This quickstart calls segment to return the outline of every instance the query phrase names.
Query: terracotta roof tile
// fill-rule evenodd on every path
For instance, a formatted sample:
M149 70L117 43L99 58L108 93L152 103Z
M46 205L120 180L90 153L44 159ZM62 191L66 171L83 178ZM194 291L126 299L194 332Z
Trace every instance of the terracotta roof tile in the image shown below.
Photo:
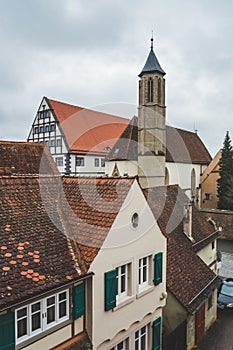
M66 227L72 238L77 243L78 253L76 250L77 258L85 261L85 266L88 268L101 247L125 199L128 193L134 179L108 178L71 178L65 177L63 180L63 188L67 203L62 209L62 213Z
M166 128L166 144L167 142L166 161L169 162L179 162L183 163L204 164L209 164L211 160L211 157L209 153L203 143L199 137L196 133L172 127L168 126ZM137 160L138 148L138 134L137 132L138 118L134 116L128 125L112 148L107 157L108 160Z
M0 177L0 310L10 306L18 302L61 285L67 284L70 280L76 280L81 276L82 272L73 258L71 254L70 242L66 235L59 214L59 199L55 200L51 197L51 193L58 194L58 189L59 177L44 177L41 179L36 176L16 176ZM6 225L10 226L10 231L5 231ZM70 276L69 281L65 276ZM8 287L12 288L10 293Z
M90 152L96 154L107 154L123 131L128 124L129 120L127 119L88 109L49 99L47 99L48 103L53 111L66 138L69 147L72 152L86 153Z
M57 168L46 146L43 144L24 142L18 142L0 141L0 175L19 174L58 174Z

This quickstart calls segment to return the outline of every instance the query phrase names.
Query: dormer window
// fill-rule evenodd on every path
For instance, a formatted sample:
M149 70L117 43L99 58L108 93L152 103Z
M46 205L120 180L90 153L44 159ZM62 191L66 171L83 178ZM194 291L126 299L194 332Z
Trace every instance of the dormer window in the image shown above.
M153 102L153 82L152 78L149 78L148 83L148 102Z

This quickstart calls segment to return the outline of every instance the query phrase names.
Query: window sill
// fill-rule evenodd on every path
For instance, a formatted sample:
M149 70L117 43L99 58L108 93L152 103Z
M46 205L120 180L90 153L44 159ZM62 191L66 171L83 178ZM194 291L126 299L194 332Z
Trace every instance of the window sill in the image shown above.
M136 299L135 296L128 296L122 299L123 300L118 301L116 307L112 310L115 311L116 311L121 308L132 302Z
M137 294L137 296L136 294L137 299L145 295L146 294L147 294L154 290L154 285L149 285L145 287L140 289Z

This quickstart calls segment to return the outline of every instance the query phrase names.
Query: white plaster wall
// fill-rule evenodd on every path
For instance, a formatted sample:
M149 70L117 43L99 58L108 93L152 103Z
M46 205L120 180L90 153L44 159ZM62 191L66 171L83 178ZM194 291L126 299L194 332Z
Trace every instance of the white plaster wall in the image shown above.
M87 176L94 176L98 174L100 175L104 175L105 173L105 167L101 167L101 159L103 159L106 157L102 156L96 156L88 154L87 155L77 154L71 154L71 172L74 173L76 169L76 173L78 173L78 175ZM80 157L84 157L84 166L77 167L75 166L75 162L76 156ZM100 166L99 167L95 167L95 158L98 158Z
M213 293L213 302L212 307L208 309L208 302L206 302L205 309L205 331L207 331L215 320L216 320L217 316L217 291L216 289Z
M23 349L28 350L40 350L38 349L48 350L55 346L56 346L67 340L71 338L71 325L69 325L57 331L50 334L30 345L23 348Z
M200 181L201 166L200 165L192 164L178 163L166 162L166 166L168 170L169 174L169 185L175 184L179 184L179 186L183 189L189 189L186 193L190 198L191 192L190 194L191 184L191 173L193 168L195 170L196 178L196 188L199 187Z
M128 174L128 176L137 176L138 174L138 162L136 161L115 161L117 162L111 161L107 161L105 165L105 174L111 177L116 163L121 177L122 176L125 174Z
M161 292L165 292L166 270L166 240L155 222L154 217L141 191L137 182L135 181L117 217L101 250L90 267L90 271L94 272L93 281L93 339L94 349L97 349L100 344L109 339L113 341L117 334L122 330L129 331L134 323L139 321L138 328L140 328L140 324L147 314L156 315L156 309L163 307L166 299L160 300ZM132 263L132 291L129 303L125 304L123 307L108 311L104 311L104 273L126 263ZM157 286L153 285L148 293L139 296L137 292L138 265L138 259L144 256L154 255L159 252L163 252L163 282ZM138 228L133 229L131 225L131 217L136 211L139 215L139 223Z
M215 264L213 265L211 265L216 259L216 247L217 245L215 240L215 246L213 250L212 247L212 243L209 244L199 251L197 254L205 263L208 267L210 264L211 266L211 269L215 270Z
M155 312L151 314L146 315L143 320L139 323L136 323L132 324L128 330L122 330L111 340L106 340L95 349L100 350L109 350L113 347L120 343L122 341L126 339L128 340L128 348L126 349L130 349L130 350L135 348L135 332L144 326L149 325L148 340L149 340L148 349L152 349L152 325L153 321L159 317L162 317L162 308L155 310ZM162 341L162 336L161 339Z

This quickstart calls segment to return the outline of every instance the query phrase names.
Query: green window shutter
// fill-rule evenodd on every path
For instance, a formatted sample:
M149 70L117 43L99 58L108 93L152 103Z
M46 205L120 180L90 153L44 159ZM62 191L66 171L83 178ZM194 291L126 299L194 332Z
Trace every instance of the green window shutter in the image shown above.
M116 270L112 270L105 273L105 311L107 311L113 309L116 305L116 286L117 288L116 279Z
M162 281L162 253L160 252L154 256L154 285L157 285L161 283Z
M152 349L155 350L160 350L161 348L161 317L160 317L155 320L154 320L152 328L153 328L153 335L152 337L153 345Z
M14 313L10 313L0 316L0 350L14 350L15 348L15 326Z
M74 288L74 319L76 319L80 317L85 314L85 284L83 283L78 285Z

